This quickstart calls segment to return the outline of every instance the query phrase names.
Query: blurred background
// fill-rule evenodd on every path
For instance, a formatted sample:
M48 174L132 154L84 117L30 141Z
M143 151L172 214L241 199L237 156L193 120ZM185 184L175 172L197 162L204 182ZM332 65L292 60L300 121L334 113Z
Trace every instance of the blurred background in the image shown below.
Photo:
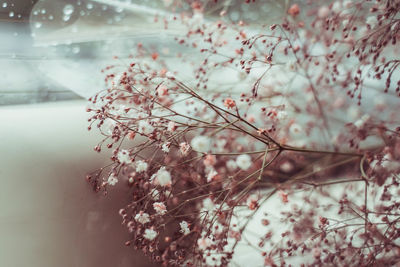
M24 266L37 267L69 267L152 266L141 254L123 244L130 238L126 228L121 225L121 218L118 213L119 209L128 203L129 195L126 190L125 181L121 181L116 190L111 190L107 196L95 193L85 180L85 176L89 172L106 165L107 155L94 153L93 147L100 137L86 130L85 101L63 101L24 105L12 105L0 107L0 233L0 267L20 267Z
M67 71L79 59L91 59L90 51L95 46L95 42L79 45L75 46L69 42L40 44L35 38L41 35L34 31L41 29L32 17L38 16L54 22L60 27L49 29L52 24L46 25L46 33L61 30L78 19L71 16L71 21L60 18L66 5L77 7L78 1L0 0L0 183L0 266L9 267L29 266L34 267L64 267L153 266L147 259L133 249L124 245L129 238L126 228L122 226L118 210L128 202L129 195L124 189L122 181L120 191L111 192L107 197L101 194L95 194L84 178L87 173L105 165L108 160L108 155L95 153L93 149L100 137L86 130L87 126L86 100L71 89L76 83L69 84L64 81L74 80ZM82 88L86 87L94 92L99 89L91 84L85 83L86 75L91 78L91 69L76 79ZM59 74L54 78L50 77L49 69ZM100 74L100 69L95 65L92 72ZM84 60L78 64L82 68L86 68ZM55 38L65 37L64 33L59 33ZM85 2L85 9L92 8ZM77 68L74 73L79 73L82 69Z
M177 44L174 38L182 34L184 27L181 23L170 21L166 30L162 19L155 21L155 14L171 19L174 13L191 10L190 1L182 1L178 7L173 7L172 1L154 0L0 0L0 91L0 105L7 105L49 102L87 98L103 88L103 76L99 70L112 63L113 55L123 59L136 52L137 45L141 43L148 52L156 51L176 68L176 53L189 49ZM204 1L205 17L212 20L218 18L221 11L227 11L226 19L237 22L243 19L254 24L278 21L284 12L288 0L262 0L259 5L246 5L240 0L226 0L224 1ZM189 50L193 57L195 51Z
M82 99L87 98L103 88L103 76L99 71L104 67L112 63L113 56L125 58L133 52L139 42L150 49L161 49L167 47L169 52L175 48L171 43L173 39L167 37L176 36L177 31L172 29L161 34L159 30L164 29L163 23L154 23L154 14L163 13L162 1L88 0L7 0L0 3L0 70L0 105L27 104Z
M0 82L0 105L24 104L75 99L79 99L79 96L69 90L62 85L46 78L40 71L38 67L40 61L49 57L51 53L47 48L41 47L34 47L34 42L29 21L32 9L38 0L10 0L8 1L0 1Z

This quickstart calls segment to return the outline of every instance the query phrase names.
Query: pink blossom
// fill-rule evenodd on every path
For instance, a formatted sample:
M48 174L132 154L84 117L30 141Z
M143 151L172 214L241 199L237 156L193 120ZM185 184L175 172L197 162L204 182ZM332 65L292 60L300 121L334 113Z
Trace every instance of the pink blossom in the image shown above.
M300 13L300 9L298 5L297 4L293 4L288 10L288 12L287 10L288 14L294 17L295 17Z
M278 194L281 199L283 203L288 203L288 194L281 190L280 191L279 189Z
M179 146L181 154L184 156L186 156L190 150L191 148L189 144L185 142L181 142Z
M226 98L224 101L224 106L228 108L229 109L231 109L235 107L236 105L235 101L231 98Z
M205 166L212 166L216 164L216 157L213 155L207 154L204 160L204 162L203 160Z

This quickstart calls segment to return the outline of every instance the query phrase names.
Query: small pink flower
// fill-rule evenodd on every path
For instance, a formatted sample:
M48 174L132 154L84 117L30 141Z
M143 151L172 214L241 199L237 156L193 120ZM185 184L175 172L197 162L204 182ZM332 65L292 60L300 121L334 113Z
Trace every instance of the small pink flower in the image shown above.
M213 181L213 180L218 178L218 173L214 168L210 167L210 168L207 172L207 182L209 182Z
M224 106L228 108L229 109L234 108L236 105L235 101L231 98L226 98L224 101Z
M137 215L136 213L135 220L138 222L142 224L146 224L146 223L150 222L150 218L149 214L146 213L142 211L140 211Z
M253 194L254 195L250 195L247 199L247 206L248 206L250 210L255 210L258 206L258 198L257 196Z
M153 60L157 60L157 59L159 56L160 55L156 52L155 52L151 54L151 56Z
M195 10L199 11L202 10L202 3L199 1L194 1L191 5L192 9Z
M300 9L298 5L297 4L293 4L288 10L288 12L287 10L288 14L294 17L295 17L300 13Z
M327 218L320 216L319 215L319 220L321 225L325 225L330 223L329 222Z
M190 146L187 142L183 142L179 145L180 147L180 151L183 156L186 156L190 150L191 147Z
M283 203L288 203L288 194L281 190L279 190L278 194L281 199Z
M129 140L133 140L135 137L136 133L134 131L130 131L132 132L129 132L128 137Z
M216 163L216 157L213 155L207 154L203 162L205 166L214 166Z
M264 266L275 266L274 260L270 257L268 256L266 256L264 260Z
M164 85L160 85L157 89L158 96L164 96L168 95L168 88Z
M234 238L238 241L241 240L241 233L238 231L230 230L229 233L229 237Z

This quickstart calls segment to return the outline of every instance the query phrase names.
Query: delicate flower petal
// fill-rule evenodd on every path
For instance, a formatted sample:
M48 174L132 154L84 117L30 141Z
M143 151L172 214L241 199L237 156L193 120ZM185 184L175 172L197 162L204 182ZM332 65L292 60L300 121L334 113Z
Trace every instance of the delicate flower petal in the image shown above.
M150 240L150 241L154 240L157 236L158 234L155 230L151 229L146 229L144 235L142 236L146 239Z
M239 155L236 159L236 163L239 168L243 170L247 170L251 167L252 163L252 160L250 156L246 154L241 154L243 155Z
M118 161L121 163L128 164L132 162L132 160L129 155L129 152L130 151L122 149L124 150L119 151L117 155Z
M160 215L164 215L167 211L165 204L161 202L155 202L154 204L153 202L153 207L159 216Z
M140 173L145 172L148 168L148 164L144 161L140 160L136 162L136 172Z
M197 136L193 138L191 142L191 146L193 149L194 150L198 152L208 152L211 148L211 140L209 137L205 136Z
M185 235L189 234L190 233L190 229L188 223L186 221L182 221L181 223L180 221L180 225L181 229L180 232Z
M146 224L146 223L150 222L150 218L149 214L143 212L139 212L137 215L136 213L135 220L138 222L142 224Z
M108 178L107 183L112 186L115 186L118 181L117 177L113 174L111 174Z

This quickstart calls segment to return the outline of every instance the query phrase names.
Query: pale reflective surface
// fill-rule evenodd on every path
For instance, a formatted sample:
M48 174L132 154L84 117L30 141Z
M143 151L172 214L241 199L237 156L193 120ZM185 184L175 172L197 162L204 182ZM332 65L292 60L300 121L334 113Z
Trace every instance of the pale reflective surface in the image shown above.
M36 267L54 267L151 266L146 260L131 248L123 245L129 236L125 228L120 225L121 219L118 213L119 208L125 205L129 196L124 190L115 190L106 197L94 193L84 179L86 173L104 165L107 159L105 155L96 154L92 149L100 137L86 131L86 122L85 101L23 106L0 107L0 184L0 266L15 267L27 266Z

